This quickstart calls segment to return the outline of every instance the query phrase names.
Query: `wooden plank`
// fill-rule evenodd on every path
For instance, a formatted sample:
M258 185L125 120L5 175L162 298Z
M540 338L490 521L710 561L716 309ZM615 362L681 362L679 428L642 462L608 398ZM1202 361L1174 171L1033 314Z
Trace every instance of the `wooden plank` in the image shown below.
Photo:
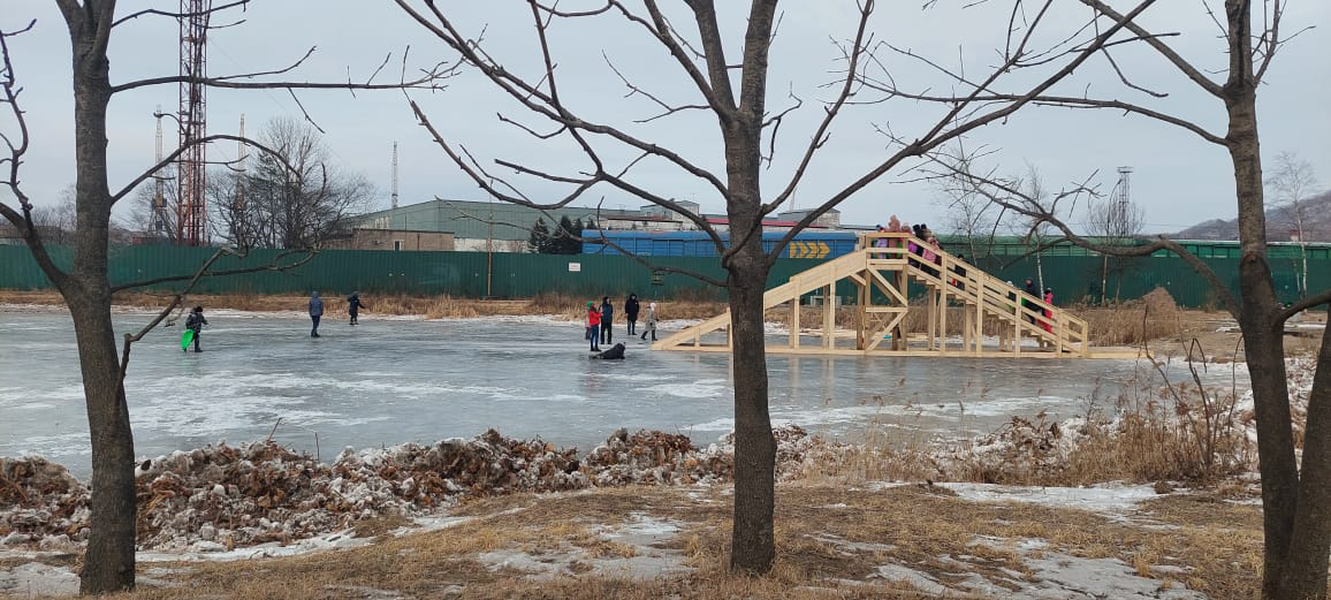
M823 297L823 347L829 349L835 347L835 280L824 288Z

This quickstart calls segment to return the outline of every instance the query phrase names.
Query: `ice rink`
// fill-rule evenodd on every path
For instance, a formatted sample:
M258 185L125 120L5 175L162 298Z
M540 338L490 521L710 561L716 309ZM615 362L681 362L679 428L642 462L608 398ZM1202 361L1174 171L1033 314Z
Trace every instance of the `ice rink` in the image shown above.
M652 351L617 325L617 339L628 342L627 361L589 361L580 324L541 317L428 321L365 316L355 329L343 321L325 321L319 340L309 337L309 320L299 315L206 312L211 324L202 335L203 354L183 353L179 347L180 326L157 330L135 346L126 384L138 456L151 457L222 441L234 444L264 439L280 417L275 440L315 453L328 461L343 449L470 437L493 427L509 437L540 437L555 444L588 450L621 426L685 433L704 445L733 428L729 356ZM795 423L813 432L849 439L861 437L871 427L903 443L988 432L1015 415L1031 416L1044 409L1057 419L1085 414L1093 397L1111 414L1120 383L1146 373L1132 361L826 358L770 356L771 412L775 423ZM39 453L86 477L90 451L71 321L64 312L0 311L0 457ZM152 318L147 313L125 313L115 319L122 331L138 327ZM1229 370L1211 376L1228 382Z

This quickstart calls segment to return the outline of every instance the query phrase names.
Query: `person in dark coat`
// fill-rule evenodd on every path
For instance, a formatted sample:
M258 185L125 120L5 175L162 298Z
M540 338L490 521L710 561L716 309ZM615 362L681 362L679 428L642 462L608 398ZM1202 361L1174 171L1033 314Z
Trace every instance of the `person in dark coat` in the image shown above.
M348 299L348 310L350 318L349 324L353 326L358 325L358 314L360 309L366 307L360 299L358 291L355 291Z
M203 310L201 306L195 306L185 320L185 328L194 332L193 337L193 346L196 353L202 351L200 346L201 330L203 326L209 324L203 314ZM189 351L186 348L181 350Z
M636 324L640 309L640 305L638 297L634 294L630 294L624 305L624 310L627 321L627 331L628 335L635 335Z
M321 318L324 312L324 303L318 291L313 291L308 306L308 310L312 323L311 337L316 338L321 337L318 333L318 329Z
M1025 293L1031 298L1037 299L1042 298L1039 288L1035 285L1033 279L1029 277L1025 279ZM1037 305L1033 302L1024 298L1021 303L1025 309L1032 311L1037 309ZM1028 313L1025 318L1032 324L1036 324L1036 317L1032 314Z
M601 344L608 344L612 341L613 335L612 327L613 325L613 315L614 311L613 306L609 301L609 297L605 296L600 306L601 318L600 322Z
M594 359L611 360L623 360L625 357L625 344L621 342L615 344L613 347L598 354L593 355L590 357Z

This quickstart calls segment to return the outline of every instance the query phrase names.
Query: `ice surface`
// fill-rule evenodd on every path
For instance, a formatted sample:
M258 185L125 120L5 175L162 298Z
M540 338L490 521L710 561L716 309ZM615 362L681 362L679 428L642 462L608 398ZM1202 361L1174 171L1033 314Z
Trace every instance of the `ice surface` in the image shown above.
M276 441L330 459L343 447L368 448L473 436L493 427L510 437L541 437L553 444L589 450L620 427L679 431L703 445L733 427L729 356L654 351L618 326L615 339L628 343L628 361L588 361L580 324L538 316L458 320L384 319L365 314L355 329L340 320L324 321L320 339L309 338L309 320L295 314L208 311L211 326L203 331L201 355L179 351L180 327L159 329L135 346L127 383L137 454L149 458L224 440L239 443L266 438L280 417ZM768 358L773 422L798 424L813 433L855 439L872 423L894 430L904 443L936 436L965 437L991 431L1012 416L1045 410L1058 418L1082 414L1096 381L1106 384L1102 396L1132 375L1132 361L1039 361L772 356ZM70 318L62 312L7 311L0 306L0 414L0 456L42 454L86 478L89 458L86 418ZM115 317L121 332L143 325L148 314L128 311Z
M1070 508L1111 515L1135 510L1141 502L1158 495L1150 485L1107 484L1084 488L1008 486L967 483L940 483L936 484L948 488L967 500L983 502L1010 502L1036 504L1054 508Z
M0 596L31 597L64 596L77 594L79 587L78 576L70 568L52 566L35 562L20 565L8 570L0 570Z

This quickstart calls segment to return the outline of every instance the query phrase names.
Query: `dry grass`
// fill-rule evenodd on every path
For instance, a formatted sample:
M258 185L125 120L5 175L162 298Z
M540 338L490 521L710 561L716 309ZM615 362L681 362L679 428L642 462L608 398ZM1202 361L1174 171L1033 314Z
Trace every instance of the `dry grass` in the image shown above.
M282 559L178 565L187 571L174 577L182 587L146 589L113 597L128 600L168 600L204 598L305 600L368 596L349 593L359 587L386 590L412 598L678 599L745 598L913 598L932 597L872 576L877 565L896 564L925 572L945 583L955 583L970 572L998 579L1005 571L1030 574L1016 543L1036 538L1048 542L1047 551L1092 558L1116 558L1164 585L1178 585L1153 569L1157 564L1187 567L1186 584L1216 598L1253 597L1257 591L1261 542L1259 509L1186 496L1170 496L1148 503L1142 513L1126 521L1080 511L1019 504L971 503L923 484L870 491L837 486L779 485L776 519L777 562L771 574L755 579L727 571L731 501L724 488L638 488L541 497L523 496L480 501L465 508L473 520L445 530L390 539L365 548ZM592 565L573 566L572 573L536 582L511 569L491 570L477 558L480 553L498 550L524 553L540 561L576 546L591 556L622 556L629 551L588 532L595 526L621 523L641 514L678 523L682 530L666 543L692 571L636 581L594 572Z
M1177 339L1189 328L1185 321L1185 312L1179 309L1167 291L1162 288L1157 288L1143 298L1104 306L1079 306L1071 308L1072 312L1088 322L1092 343L1108 346L1137 346L1143 342L1165 339Z

